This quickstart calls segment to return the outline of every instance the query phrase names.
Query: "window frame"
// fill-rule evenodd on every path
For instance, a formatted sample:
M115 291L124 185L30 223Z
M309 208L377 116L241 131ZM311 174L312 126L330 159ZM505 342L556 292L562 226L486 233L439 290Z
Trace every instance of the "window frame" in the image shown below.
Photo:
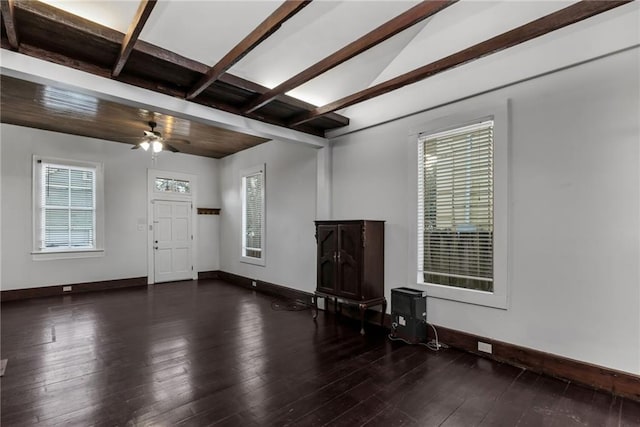
M413 196L409 198L410 202L409 210L410 220L409 277L415 280L416 285L426 290L429 297L502 309L507 309L509 304L509 284L508 252L509 226L508 203L510 175L509 170L510 147L509 140L509 101L479 109L468 109L424 123L409 134L409 157L410 161L409 180ZM493 184L494 188L493 201L494 208L493 215L494 230L493 241L493 292L448 286L424 282L419 267L423 260L419 259L418 213L418 147L420 135L429 135L482 122L488 120L494 120L493 136L494 170Z
M33 260L46 260L97 257L104 255L104 188L103 165L99 162L49 157L34 155L32 162L32 254ZM95 243L93 247L81 248L40 248L42 215L41 196L43 189L41 180L42 176L43 164L53 164L71 168L94 169L94 178L95 218L94 227Z
M266 176L266 165L263 163L250 168L243 169L240 174L241 200L241 245L240 262L262 266L266 266ZM261 193L262 199L261 214L261 245L260 249L261 257L259 258L245 255L247 249L245 244L246 228L246 178L260 174L262 177L262 189Z

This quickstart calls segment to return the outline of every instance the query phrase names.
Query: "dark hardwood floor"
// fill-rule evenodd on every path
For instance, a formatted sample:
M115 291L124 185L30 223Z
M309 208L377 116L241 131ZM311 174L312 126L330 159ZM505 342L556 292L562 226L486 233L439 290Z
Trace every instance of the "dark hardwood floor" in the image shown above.
M388 341L382 330L371 326L365 338L359 334L359 323L321 313L315 325L309 311L274 311L271 297L218 281L183 282L136 288L3 303L1 309L1 357L9 359L6 374L1 379L1 422L3 426L40 425L112 425L325 426L546 426L640 426L640 403L607 394L451 349L435 353L423 347Z

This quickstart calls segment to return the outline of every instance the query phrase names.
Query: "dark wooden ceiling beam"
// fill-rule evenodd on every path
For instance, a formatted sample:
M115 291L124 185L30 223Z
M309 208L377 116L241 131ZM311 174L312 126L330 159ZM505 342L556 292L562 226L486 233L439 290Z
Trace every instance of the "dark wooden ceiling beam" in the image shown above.
M106 78L111 78L111 70L97 65L75 59L59 53L53 52L34 46L22 42L18 52L33 57L96 75ZM125 83L168 95L180 98L184 98L186 91L182 91L174 88L167 87L163 85L143 78L127 75L119 75L115 80Z
M18 50L19 46L19 41L14 12L14 0L2 0L0 3L0 9L2 13L2 18L4 22L6 32L9 43L12 50Z
M204 74L208 71L210 67L203 63L191 59L149 43L142 40L138 40L135 45L134 50L160 60L165 61L186 69L192 71L202 74Z
M83 18L55 7L43 2L28 0L14 0L15 8L19 9L39 17L49 20L92 36L100 38L117 44L121 44L124 34L116 30L94 23Z
M609 0L601 1L583 0L572 5L477 44L454 54L358 92L298 116L289 122L289 126L295 126L300 125L328 113L336 111L390 92L461 65L520 44L604 12L631 2L632 0Z
M219 109L217 110L222 110L238 115L243 115L241 111L236 107L231 106L217 101L211 101L205 100L201 98L195 98L192 102L209 107ZM254 118L261 121L275 125L283 127L287 127L285 121L270 117L260 117L253 115L245 115L245 117ZM316 130L308 130L305 132L318 136L324 136L323 132Z
M111 74L109 69L68 57L64 55L46 50L26 43L21 43L18 52L29 56L51 62L71 68L79 70L106 78L110 78Z
M112 72L113 77L117 77L124 67L145 24L156 4L156 0L142 0L139 6L135 16L122 42L122 46Z
M228 73L223 73L218 80L229 85L241 88L248 91L253 92L259 95L267 92L270 89L256 83ZM276 98L286 104L306 110L310 110L316 107L315 106L302 100L283 94ZM325 117L342 125L345 126L349 124L349 120L347 117L334 113L329 113ZM239 110L239 114L245 114L240 108Z
M203 76L201 80L188 92L187 99L193 99L213 83L223 73L230 68L268 37L281 27L281 25L309 4L311 0L287 0L229 52Z
M424 1L392 19L330 55L260 96L243 108L246 113L253 112L273 100L279 95L283 94L307 82L359 54L379 44L393 36L435 14L458 1L459 0L440 0L436 1Z

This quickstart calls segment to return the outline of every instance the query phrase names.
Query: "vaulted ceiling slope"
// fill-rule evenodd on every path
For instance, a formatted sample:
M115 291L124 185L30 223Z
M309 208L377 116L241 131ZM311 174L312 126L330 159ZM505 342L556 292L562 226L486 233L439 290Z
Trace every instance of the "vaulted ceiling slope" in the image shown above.
M327 131L348 125L349 119L340 114L348 107L533 39L625 4L632 0L525 2L498 1L480 2L449 0L413 1L188 1L100 1L84 2L60 1L2 0L2 47L35 57L250 118L320 136Z

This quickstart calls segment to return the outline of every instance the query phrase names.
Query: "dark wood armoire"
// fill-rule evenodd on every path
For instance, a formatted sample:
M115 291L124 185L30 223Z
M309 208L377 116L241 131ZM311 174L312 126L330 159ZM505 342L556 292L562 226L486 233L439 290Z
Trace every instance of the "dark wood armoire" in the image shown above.
M317 288L315 294L316 309L314 313L314 320L317 316L317 298L332 299L337 309L339 303L354 304L359 306L362 326L364 325L364 314L367 308L378 305L382 305L382 320L386 309L386 300L384 296L384 221L362 220L333 221L316 221L317 259ZM362 327L360 333L365 333Z

